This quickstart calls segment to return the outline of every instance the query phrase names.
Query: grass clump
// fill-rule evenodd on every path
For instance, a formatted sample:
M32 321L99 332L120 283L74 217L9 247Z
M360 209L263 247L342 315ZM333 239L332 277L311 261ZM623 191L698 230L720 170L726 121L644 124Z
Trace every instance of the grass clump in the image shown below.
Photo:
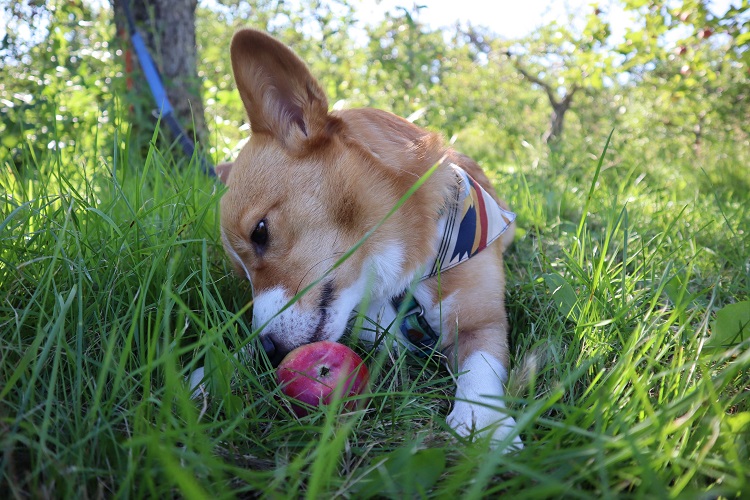
M526 449L511 456L488 451L485 442L472 443L454 436L444 423L453 389L452 379L435 359L425 362L385 350L370 354L358 347L373 371L373 393L368 410L339 414L334 407L297 419L278 396L272 369L262 360L234 356L255 339L248 322L250 287L232 275L218 240L218 204L223 188L201 175L196 161L176 160L167 149L150 146L140 155L125 136L93 151L52 150L43 157L28 156L21 169L2 166L0 179L0 403L0 488L12 497L38 496L199 497L268 496L272 497L373 496L477 497L520 493L528 497L733 496L748 490L750 352L745 312L748 305L748 203L709 166L700 184L673 182L686 167L653 164L648 171L633 158L611 166L603 143L600 159L543 157L537 167L487 165L502 194L519 214L520 235L508 255L508 305L516 365L531 369L511 380L507 402L521 430ZM198 364L207 365L212 397L192 400L183 380ZM740 162L720 166L747 183L747 175Z

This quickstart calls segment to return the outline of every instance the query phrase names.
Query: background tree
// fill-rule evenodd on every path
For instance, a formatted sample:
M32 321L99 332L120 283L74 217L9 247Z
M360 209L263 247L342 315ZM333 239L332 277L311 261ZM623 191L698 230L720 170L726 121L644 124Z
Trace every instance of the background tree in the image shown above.
M653 103L652 114L657 117L654 123L661 130L660 137L682 138L695 154L699 154L706 139L723 142L729 140L747 141L750 133L747 117L750 113L750 87L747 82L750 59L750 4L745 0L737 7L731 7L723 14L711 12L705 0L687 0L666 4L636 0L627 0L623 4L634 17L635 25L627 30L624 41L618 49L625 59L621 67L633 78L632 87L641 99L648 93L648 100Z
M325 89L331 106L342 100L358 105L362 104L367 53L354 45L348 31L354 23L354 10L347 0L312 1L303 5L293 5L282 0L256 0L252 2L240 2L233 0L222 0L208 5L199 6L197 10L197 33L198 59L207 63L201 65L205 111L211 139L210 155L217 161L224 161L235 157L241 146L248 137L249 128L243 106L234 84L229 49L232 35L239 29L249 27L269 32L292 47L311 67Z
M440 118L440 108L444 101L435 99L434 92L439 91L446 73L447 54L448 50L441 33L430 30L419 20L419 10L424 7L415 5L412 11L401 7L392 13L387 13L383 21L368 28L368 57L372 62L367 69L367 80L372 88L367 105L374 106L383 102L395 113L414 121L427 114L424 122L437 126L446 120Z
M714 16L703 1L687 0L663 4L636 0L622 3L636 22L621 47L612 45L606 10L591 6L567 23L553 22L520 39L506 39L479 27L433 29L421 22L418 9L396 9L381 20L358 19L356 8L346 0L321 0L300 5L280 0L222 0L195 7L195 1L170 2L167 10L155 0L132 2L144 36L150 43L184 127L195 125L200 139L210 138L212 159L221 161L235 156L239 142L247 137L244 112L235 91L227 48L234 30L247 25L271 32L296 50L325 85L332 106L372 106L386 108L443 134L472 155L503 161L532 157L541 138L553 141L564 131L564 141L556 140L556 149L595 151L600 137L615 127L622 146L653 155L712 154L722 141L747 145L748 130L747 63L748 20L739 7ZM126 93L123 59L116 49L125 49L112 26L113 10L90 1L0 2L9 20L2 46L4 79L0 87L0 153L44 148L53 143L77 144L69 131L96 126L91 117L101 113L100 124L115 116L128 116L128 131L142 129L144 143L150 136L153 104L146 88ZM186 26L187 42L174 43L178 36L165 34L176 25ZM189 76L175 87L169 63ZM58 125L41 124L40 115L56 114ZM191 54L190 32L196 34L197 56ZM181 20L165 22L164 15L185 13ZM125 106L129 113L112 113L117 106ZM24 31L34 33L33 38L15 36ZM189 27L193 15L199 29ZM183 52L167 56L167 49ZM656 137L659 144L645 146ZM174 93L189 91L185 98Z
M110 28L111 13L80 1L61 1L38 2L31 0L17 1L0 1L2 16L6 20L5 35L0 42L0 161L19 167L28 157L37 158L46 151L66 148L83 150L93 147L97 129L111 122L113 97L125 89L119 87L121 82L116 76L118 69L113 63L115 57L108 46L113 34ZM104 140L109 137L111 129L107 126L98 138Z
M581 28L572 13L565 25L554 21L541 27L523 39L506 41L498 39L493 33L470 26L466 31L466 35L476 47L498 63L507 60L528 82L541 88L551 109L547 128L543 136L544 143L557 142L562 135L566 114L572 107L574 98L579 91L598 91L611 76L614 62L607 45L610 34L610 27L599 8L595 7L585 16L585 25Z
M127 33L127 24L124 14L124 4L128 4L138 27L159 69L170 101L180 122L189 135L195 135L200 142L205 142L208 136L204 114L202 87L197 68L196 17L197 0L112 0L119 34ZM138 92L145 93L149 91L144 79L136 78Z

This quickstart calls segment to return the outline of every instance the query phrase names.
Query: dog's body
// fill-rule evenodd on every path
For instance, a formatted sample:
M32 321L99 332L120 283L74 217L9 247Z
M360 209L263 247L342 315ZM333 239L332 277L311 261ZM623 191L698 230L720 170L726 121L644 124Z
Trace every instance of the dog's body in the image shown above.
M396 315L392 299L407 290L434 257L439 240L438 221L460 182L451 166L458 165L495 197L490 182L473 160L443 147L439 137L389 113L371 109L355 109L329 113L326 96L303 62L288 48L268 35L250 29L237 32L232 43L232 61L238 89L249 116L253 136L233 164L225 164L217 171L229 187L221 202L222 242L236 269L253 284L253 328L266 325L260 334L265 351L276 361L296 346L319 340L338 340L344 333L351 315L365 298L369 300L368 315L387 325ZM430 326L440 333L439 348L458 375L456 401L447 422L463 436L475 430L491 433L494 440L516 448L522 446L512 419L503 412L503 386L509 364L504 293L503 251L513 238L512 218L498 240L455 268L418 282L413 292ZM383 219L411 187L435 164L439 166L417 191L348 258L291 306L278 313L296 294L316 281L346 252Z

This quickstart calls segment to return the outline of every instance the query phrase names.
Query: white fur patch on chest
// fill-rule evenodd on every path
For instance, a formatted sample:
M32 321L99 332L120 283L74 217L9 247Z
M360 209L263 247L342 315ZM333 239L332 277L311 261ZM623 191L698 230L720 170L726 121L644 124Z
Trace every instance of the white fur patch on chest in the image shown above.
M401 243L388 243L376 254L371 256L365 260L364 268L360 279L371 281L371 293L373 297L380 297L394 295L407 287L411 279L411 276L404 276L403 272L404 250Z

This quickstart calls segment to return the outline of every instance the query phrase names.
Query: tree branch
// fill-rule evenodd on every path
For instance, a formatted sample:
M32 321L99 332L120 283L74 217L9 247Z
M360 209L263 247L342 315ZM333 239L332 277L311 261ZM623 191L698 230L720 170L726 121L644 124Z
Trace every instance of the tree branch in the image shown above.
M578 84L574 84L570 91L569 91L563 99L563 102L569 105L573 98L576 92L582 88Z
M536 76L530 73L517 61L510 61L516 69L523 77L536 84L542 87L546 93L550 102L554 106L558 105L558 101L553 88L546 82L545 82ZM509 51L507 55L510 55Z

